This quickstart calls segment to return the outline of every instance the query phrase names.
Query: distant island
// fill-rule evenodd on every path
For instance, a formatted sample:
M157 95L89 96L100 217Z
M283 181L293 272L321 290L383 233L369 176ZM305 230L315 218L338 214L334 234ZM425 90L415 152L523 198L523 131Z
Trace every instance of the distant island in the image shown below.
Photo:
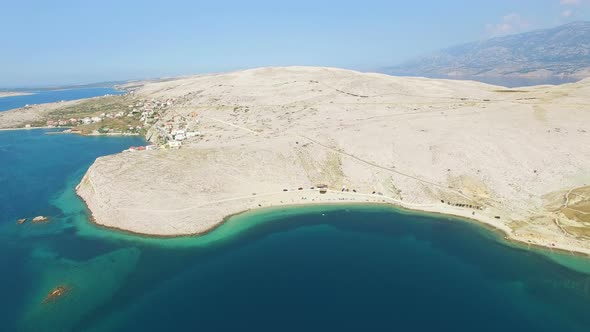
M383 72L396 75L404 75L447 78L505 78L538 80L552 78L574 80L590 77L590 22L576 22L554 28L494 38L451 47L407 62L397 66L383 68Z
M0 91L0 98L7 97L19 96L24 95L29 95L33 93L23 92L16 92Z

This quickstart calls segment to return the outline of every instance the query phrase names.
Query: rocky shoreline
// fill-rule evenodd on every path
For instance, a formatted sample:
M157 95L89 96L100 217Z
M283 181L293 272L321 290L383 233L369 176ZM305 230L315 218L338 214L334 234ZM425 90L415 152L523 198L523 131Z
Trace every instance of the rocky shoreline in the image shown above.
M590 84L583 82L556 87L534 87L518 94L505 93L506 89L479 83L394 77L333 69L300 67L294 68L267 68L242 72L149 84L135 92L141 95L186 100L169 111L173 114L196 114L203 135L185 143L180 150L145 151L97 158L76 189L87 204L97 224L138 234L162 237L196 235L212 230L232 215L259 208L313 204L387 204L408 209L471 219L500 230L510 239L529 245L589 254L590 244L575 233L585 233L584 220L562 211L564 192L583 186L586 181L584 170L589 168L590 156L578 143L589 138L582 119L589 114L583 106ZM202 86L222 86L201 93L195 101L182 97ZM277 91L277 82L297 78L298 84ZM326 193L308 189L324 182L329 189ZM254 95L250 87L253 78L259 88ZM547 163L540 147L554 159ZM222 85L226 79L235 82L229 88ZM165 113L162 122L174 123ZM300 100L315 100L313 107ZM478 136L478 144L470 144L473 136ZM235 104L239 99L241 106L219 106ZM576 189L583 198L584 189ZM394 92L405 89L403 96ZM339 120L328 120L337 114Z

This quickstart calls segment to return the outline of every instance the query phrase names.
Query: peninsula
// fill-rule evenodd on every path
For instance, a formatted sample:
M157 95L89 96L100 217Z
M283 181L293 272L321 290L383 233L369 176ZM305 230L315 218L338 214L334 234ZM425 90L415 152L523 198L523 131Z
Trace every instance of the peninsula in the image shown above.
M8 97L21 96L26 95L30 95L33 93L23 92L6 92L0 91L0 98Z
M471 218L501 230L510 238L532 244L590 254L590 80L558 86L541 86L511 89L476 82L400 77L329 68L305 67L280 67L184 78L140 85L126 98L131 98L130 107L141 107L152 100L168 101L146 129L146 137L155 148L100 157L89 169L76 189L91 210L94 223L119 230L156 236L173 236L202 233L213 229L229 216L247 210L281 205L341 203L385 203L410 209Z

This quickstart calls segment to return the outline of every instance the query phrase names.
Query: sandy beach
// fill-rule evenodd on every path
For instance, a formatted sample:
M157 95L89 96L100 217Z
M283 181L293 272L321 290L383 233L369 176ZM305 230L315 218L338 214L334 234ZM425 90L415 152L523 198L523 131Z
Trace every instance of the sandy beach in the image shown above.
M8 97L19 96L30 95L34 93L18 92L0 92L0 98Z
M385 203L409 209L470 218L504 231L510 239L530 244L590 254L588 209L590 176L587 171L590 167L590 80L572 84L511 89L474 82L396 77L329 68L289 67L259 69L146 84L135 92L137 98L173 98L180 100L151 129L147 136L153 142L162 141L162 128L181 124L199 131L200 136L183 141L181 148L127 153L98 158L90 168L77 189L78 194L85 200L98 224L137 233L160 236L199 234L219 225L226 216L261 207L302 204L363 203ZM327 193L320 193L317 185L327 185Z

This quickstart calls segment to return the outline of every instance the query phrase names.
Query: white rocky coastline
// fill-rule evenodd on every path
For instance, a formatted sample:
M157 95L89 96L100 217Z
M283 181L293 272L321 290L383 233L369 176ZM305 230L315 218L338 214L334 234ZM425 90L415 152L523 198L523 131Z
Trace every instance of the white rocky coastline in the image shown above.
M76 190L89 207L97 224L132 232L157 236L171 236L203 233L220 224L225 216L260 207L301 204L331 203L389 203L407 208L472 218L500 229L512 239L538 245L590 254L585 213L590 177L590 80L556 87L542 86L511 90L474 82L403 78L328 68L291 67L286 68L267 68L146 84L134 93L145 98L176 98L183 101L169 111L156 125L182 118L193 118L203 136L183 142L182 149L147 151L100 157L90 168ZM320 193L317 184L328 184L328 193ZM155 142L159 133L152 131L148 133Z

